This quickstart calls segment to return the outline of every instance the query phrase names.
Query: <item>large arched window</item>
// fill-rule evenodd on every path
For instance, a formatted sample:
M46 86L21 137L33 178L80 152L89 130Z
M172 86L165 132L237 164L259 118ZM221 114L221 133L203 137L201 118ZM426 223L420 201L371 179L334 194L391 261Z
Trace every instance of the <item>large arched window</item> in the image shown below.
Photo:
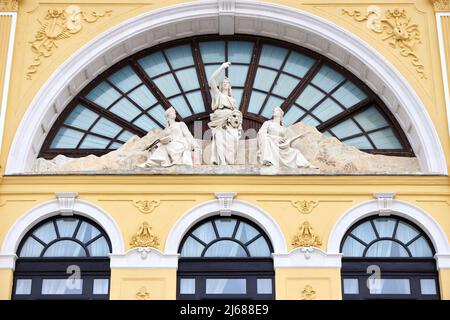
M275 298L274 289L274 275L272 255L273 249L267 236L254 223L239 217L220 217L216 216L198 223L187 233L181 243L179 250L181 256L179 260L177 298L182 299L222 299L226 298L245 299L271 299Z
M344 238L341 248L343 255L342 275L343 283L343 295L345 299L439 299L439 291L436 267L434 257L434 250L430 241L424 232L402 218L390 216L391 217L371 217L361 221L351 228Z
M27 233L19 246L17 253L18 257L14 274L13 299L107 299L109 295L109 283L110 271L108 255L111 251L110 241L102 229L94 223L82 217L75 216L73 217L53 217L40 223Z
M233 63L225 73L232 81L233 91L244 117L243 130L250 128L258 129L264 121L271 117L273 108L280 105L285 111L285 124L290 125L300 121L313 126L327 136L334 136L343 142L368 152L406 156L413 156L412 149L394 117L379 98L364 84L344 68L323 56L301 47L274 40L249 36L205 36L185 39L153 47L127 58L106 71L84 89L68 106L60 116L49 133L40 151L40 157L52 158L59 154L63 154L74 157L95 154L99 155L118 148L134 135L142 136L151 129L165 127L164 110L172 106L177 110L179 120L184 121L193 131L194 121L200 121L205 131L209 120L211 97L208 80L214 70L225 60Z

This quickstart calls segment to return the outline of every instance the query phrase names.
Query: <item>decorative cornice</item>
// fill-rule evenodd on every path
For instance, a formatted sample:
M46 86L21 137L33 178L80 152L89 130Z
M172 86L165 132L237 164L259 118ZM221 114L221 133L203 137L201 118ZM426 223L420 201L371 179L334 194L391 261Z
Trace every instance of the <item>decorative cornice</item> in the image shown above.
M303 214L308 214L312 212L315 207L319 204L319 201L313 200L297 200L291 202L294 207L297 208L298 211Z
M17 12L18 10L19 5L19 1L17 0L0 0L0 12Z
M435 11L437 12L441 12L450 11L450 0L430 0L430 1L433 5Z
M306 285L302 291L301 293L302 297L301 300L314 300L316 297L316 292L311 285Z
M34 55L33 62L28 66L26 76L30 80L33 74L36 73L38 68L41 64L41 59L49 57L53 54L53 49L58 47L57 43L60 40L69 38L82 30L82 21L89 23L94 23L100 18L111 14L112 10L107 10L101 13L94 11L87 13L79 7L75 5L71 5L62 10L54 9L48 10L43 23L38 19L40 26L39 30L35 33L33 42L31 40L31 49Z
M154 211L154 209L160 205L160 200L137 200L133 201L133 204L141 213L148 214Z
M131 248L144 247L149 247L158 248L160 244L159 239L159 237L151 232L151 228L148 223L149 222L143 222L138 231L133 237L132 235L132 239L130 243Z
M418 24L411 23L411 17L408 16L406 10L402 9L388 9L384 11L378 6L371 5L366 8L366 15L359 10L350 11L342 8L342 15L347 15L351 17L356 21L361 22L366 21L366 27L374 32L384 36L381 41L388 41L389 46L394 49L398 49L401 56L410 59L414 69L418 73L422 79L428 79L424 71L425 68L416 54L417 45L421 43L421 35Z
M319 247L323 244L322 243L319 236L315 234L315 233L312 227L308 221L303 222L303 223L299 229L299 231L294 237L292 242L292 246L297 247Z
M136 299L139 300L149 300L150 298L150 293L148 292L146 287L144 286L143 288L142 286L136 294Z

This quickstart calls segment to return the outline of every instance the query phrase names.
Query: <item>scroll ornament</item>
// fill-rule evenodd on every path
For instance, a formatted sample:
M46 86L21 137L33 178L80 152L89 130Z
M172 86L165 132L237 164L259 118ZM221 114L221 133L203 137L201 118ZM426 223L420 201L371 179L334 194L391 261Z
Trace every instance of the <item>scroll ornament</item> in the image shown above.
M427 77L424 70L425 68L416 53L417 45L421 43L421 35L418 24L412 23L411 18L407 15L406 10L395 9L391 10L385 10L384 15L381 8L377 6L371 5L367 9L365 14L358 10L350 11L342 8L342 15L347 15L351 17L356 21L361 22L366 21L367 28L383 36L382 41L388 41L388 44L394 49L398 49L401 56L410 59L415 71L419 74L422 79L427 79Z
M62 10L55 9L49 10L44 18L45 22L38 21L41 26L34 36L34 40L30 42L32 51L34 55L33 62L28 66L26 74L27 79L31 79L33 74L37 72L38 68L42 63L41 59L49 57L53 54L53 50L59 46L57 44L60 40L69 38L73 35L79 33L82 29L82 22L93 23L102 17L109 16L112 11L111 10L107 10L101 13L94 11L87 13L81 10L81 8L75 5L71 5Z
M0 0L0 12L14 12L18 11L19 1L17 0Z
M151 232L151 228L147 222L143 222L138 231L132 238L131 242L130 243L131 248L146 247L151 247L156 248L160 245L159 238L159 237Z
M450 0L430 0L430 1L433 5L435 11L450 11Z
M302 300L314 300L316 297L316 292L312 287L311 285L306 285L302 291L301 293L302 297Z
M136 200L138 201L133 201L133 205L141 212L145 214L147 214L153 212L155 208L159 206L160 205L160 201L158 200Z
M298 211L303 214L308 214L312 212L314 208L318 205L319 202L314 200L297 200L291 202L294 207L297 208Z
M150 294L147 290L146 287L141 287L137 293L136 294L136 299L139 300L149 300L150 296Z
M320 247L322 244L320 237L316 235L312 227L308 221L305 221L301 226L298 233L294 237L292 243L293 247Z

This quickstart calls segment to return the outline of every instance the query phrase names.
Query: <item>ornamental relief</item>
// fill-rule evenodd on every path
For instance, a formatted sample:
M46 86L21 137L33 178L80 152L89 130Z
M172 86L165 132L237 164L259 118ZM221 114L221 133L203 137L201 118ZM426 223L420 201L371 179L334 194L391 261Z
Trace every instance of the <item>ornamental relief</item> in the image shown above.
M110 15L113 10L106 10L101 12L93 11L87 12L83 10L78 6L74 5L71 5L62 10L56 9L48 10L43 20L37 19L40 26L39 30L34 34L34 40L30 41L30 46L33 53L33 62L31 62L27 68L26 78L31 81L33 74L37 72L43 58L48 58L53 54L55 49L59 47L61 40L70 38L81 31L84 23L93 23L106 16Z
M300 227L298 232L293 238L292 245L294 248L301 247L320 247L322 244L320 237L316 234L311 225L308 221L305 221Z
M133 201L133 204L141 213L148 214L153 212L155 208L159 206L160 204L160 200L137 200Z
M136 234L132 236L132 238L130 242L130 248L149 247L158 248L160 244L160 242L159 237L151 231L152 227L150 226L148 222L143 222L141 226L139 228Z
M433 5L435 11L439 12L440 11L450 11L450 0L430 0L430 1Z
M18 11L19 1L17 0L0 0L0 12L14 12Z

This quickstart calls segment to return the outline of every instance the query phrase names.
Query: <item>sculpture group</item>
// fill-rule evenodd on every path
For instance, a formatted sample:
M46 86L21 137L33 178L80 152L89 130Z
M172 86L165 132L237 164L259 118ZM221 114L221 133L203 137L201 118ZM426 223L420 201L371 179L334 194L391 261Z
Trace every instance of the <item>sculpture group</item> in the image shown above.
M211 142L210 163L214 165L232 165L237 164L239 144L242 134L242 125L243 117L236 104L236 100L233 96L231 82L226 76L217 86L217 79L221 72L230 66L230 62L224 62L212 75L210 81L213 97L211 107L212 111L208 125L211 130ZM176 122L176 110L172 107L165 111L167 124L157 140L151 144L147 161L138 166L142 167L182 165L194 166L193 158L200 158L201 149L184 122ZM302 154L299 150L292 147L291 143L301 136L287 137L287 128L283 126L283 109L275 106L272 119L263 123L257 135L259 163L264 166L299 168L315 168Z

